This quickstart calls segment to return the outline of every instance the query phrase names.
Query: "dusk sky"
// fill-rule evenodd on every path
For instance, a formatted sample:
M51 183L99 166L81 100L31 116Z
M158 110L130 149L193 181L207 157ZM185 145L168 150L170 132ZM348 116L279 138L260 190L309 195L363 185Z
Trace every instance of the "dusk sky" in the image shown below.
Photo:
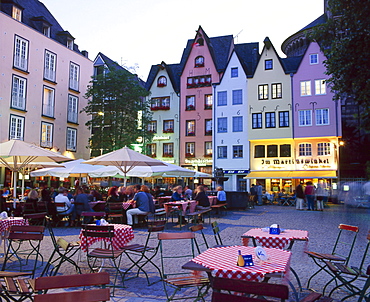
M263 46L262 42L266 36L270 38L280 56L284 57L280 49L284 40L323 14L324 10L324 0L262 0L258 1L244 0L189 0L185 1L173 0L107 0L103 1L93 0L41 0L58 21L64 30L68 30L75 38L75 43L79 45L80 50L88 50L90 59L94 60L99 51L125 67L135 67L136 73L145 81L151 66L165 60L166 64L179 63L188 39L193 39L200 24L209 37L228 35L233 35L236 43L260 42L260 52Z

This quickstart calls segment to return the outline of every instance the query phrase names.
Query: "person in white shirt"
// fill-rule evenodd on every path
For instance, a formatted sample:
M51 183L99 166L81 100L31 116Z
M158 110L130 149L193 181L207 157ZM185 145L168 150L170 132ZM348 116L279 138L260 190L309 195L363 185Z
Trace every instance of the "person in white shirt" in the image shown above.
M67 195L68 195L68 191L66 188L60 187L58 190L59 193L55 198L54 202L57 203L64 203L65 205L65 207L57 207L57 212L61 214L71 214L71 218L72 224L76 218L76 214L75 207L68 198Z

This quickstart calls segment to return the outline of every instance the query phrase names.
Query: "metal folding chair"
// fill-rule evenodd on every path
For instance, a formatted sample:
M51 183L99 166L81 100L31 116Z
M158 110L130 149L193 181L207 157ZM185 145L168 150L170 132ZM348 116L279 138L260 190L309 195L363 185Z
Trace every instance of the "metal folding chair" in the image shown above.
M190 227L189 228L191 232L195 233L199 232L202 237L202 242L200 243L198 242L200 241L195 238L198 236L195 236L194 241L199 255L201 253L200 246L201 246L205 245L207 250L209 247L209 246L204 233L203 230L204 228L202 224L198 224Z

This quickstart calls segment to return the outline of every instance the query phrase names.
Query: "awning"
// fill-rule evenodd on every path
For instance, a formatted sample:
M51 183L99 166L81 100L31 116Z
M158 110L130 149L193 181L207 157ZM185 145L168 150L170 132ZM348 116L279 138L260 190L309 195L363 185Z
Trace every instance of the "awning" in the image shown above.
M306 171L254 171L250 173L245 177L243 178L250 179L290 179L313 178L337 178L337 172L335 171L308 171L304 170Z

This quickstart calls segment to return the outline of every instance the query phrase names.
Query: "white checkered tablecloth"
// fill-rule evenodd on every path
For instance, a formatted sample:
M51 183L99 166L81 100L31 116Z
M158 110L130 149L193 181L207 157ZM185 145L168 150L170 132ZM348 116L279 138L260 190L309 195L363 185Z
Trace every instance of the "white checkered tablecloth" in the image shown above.
M21 217L13 217L11 218L1 219L0 222L0 233L4 232L5 231L11 227L9 226L15 225L19 225L23 226L24 225L29 225L28 220Z
M211 248L194 258L192 261L212 270L213 274L218 277L227 278L240 279L252 281L262 281L265 274L272 273L284 273L288 271L290 263L291 252L277 249L265 249L268 256L268 260L263 262L257 259L255 255L255 247L237 246L229 246L225 247ZM254 266L241 267L237 266L237 259L239 249L242 255L252 255Z
M265 232L260 229L256 228L250 230L242 235L242 236L254 237L258 242L260 244L264 247L269 248L274 248L283 249L290 244L291 240L303 240L308 241L308 231L296 230L286 230L278 235L274 234L269 234L269 232ZM248 246L250 238L242 238L243 245Z
M112 239L113 249L118 250L122 247L124 246L134 238L134 234L131 226L122 224L114 224L114 238ZM79 237L81 241L81 248L85 253L87 250L87 243L89 247L93 244L93 243L98 242L103 240L107 242L110 242L109 238L98 238L94 237L94 238L89 237L87 241L86 237L83 234L83 230L81 230Z

